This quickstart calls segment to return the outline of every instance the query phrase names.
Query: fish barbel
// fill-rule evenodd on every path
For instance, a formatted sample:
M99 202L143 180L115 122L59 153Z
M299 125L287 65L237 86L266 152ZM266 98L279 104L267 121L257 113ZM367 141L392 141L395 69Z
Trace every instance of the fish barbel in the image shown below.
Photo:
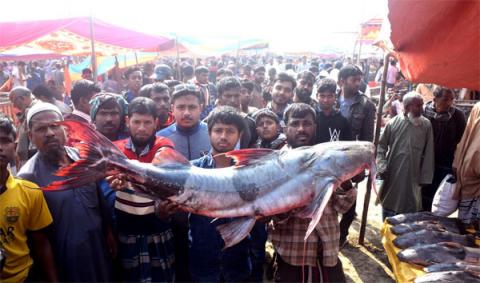
M334 142L284 151L276 151L268 149L243 149L229 152L225 154L236 161L236 166L216 169L206 169L193 166L179 153L169 148L160 151L151 164L130 160L106 138L80 121L64 121L58 123L67 126L70 138L82 141L74 146L79 150L81 159L57 171L55 175L68 177L68 179L51 183L45 190L55 190L75 187L93 182L120 173L125 173L136 193L155 199L169 200L178 205L181 210L214 218L239 217L234 221L216 227L225 242L225 248L236 244L249 234L256 219L293 211L297 217L312 219L307 230L305 240L317 225L332 194L340 185L366 169L371 169L370 177L375 178L374 144L367 142Z

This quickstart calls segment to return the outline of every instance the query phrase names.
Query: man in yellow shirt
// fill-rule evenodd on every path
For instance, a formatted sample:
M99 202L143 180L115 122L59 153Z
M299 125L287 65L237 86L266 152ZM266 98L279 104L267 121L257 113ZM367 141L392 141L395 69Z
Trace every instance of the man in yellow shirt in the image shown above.
M15 149L16 130L8 117L0 116L0 247L5 251L6 257L5 267L0 272L0 282L22 282L26 280L33 262L27 242L27 232L30 232L35 256L44 272L41 280L56 282L57 278L51 247L45 229L53 221L42 192L36 184L13 177L7 169L7 164L14 159Z

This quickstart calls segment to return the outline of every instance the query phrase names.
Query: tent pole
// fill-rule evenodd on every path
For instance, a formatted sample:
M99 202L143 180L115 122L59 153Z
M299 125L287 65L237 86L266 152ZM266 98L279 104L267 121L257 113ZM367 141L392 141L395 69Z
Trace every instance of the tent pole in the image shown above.
M94 26L94 19L92 13L90 16L90 30L91 50L91 61L93 76L93 80L96 81L97 79L97 73L96 54L95 49Z
M136 65L135 63L136 68L137 67L139 63L138 62L137 52L135 51L134 53Z
M177 70L178 80L183 82L183 78L181 73L180 62L179 48L178 43L178 37L176 33L175 36L175 44L176 52Z
M388 62L391 55L390 53L385 54L384 62L385 62L383 70L381 87L380 94L379 102L377 110L376 124L375 131L374 141L375 149L375 158L377 154L377 148L380 136L381 126L382 120L383 108L385 101L386 85L386 81L388 69ZM367 222L367 217L370 200L372 184L371 178L368 178L365 197L364 200L360 230L359 235L359 244L364 246L364 241ZM368 173L371 174L371 172Z

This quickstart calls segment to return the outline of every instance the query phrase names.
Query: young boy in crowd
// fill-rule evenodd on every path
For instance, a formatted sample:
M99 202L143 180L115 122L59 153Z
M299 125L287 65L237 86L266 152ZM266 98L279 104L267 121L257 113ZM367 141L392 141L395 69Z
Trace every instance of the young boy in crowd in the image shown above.
M285 145L286 141L286 136L281 132L280 125L280 121L277 115L272 111L264 108L254 113L257 134L259 136L255 144L255 148L262 148L279 149Z

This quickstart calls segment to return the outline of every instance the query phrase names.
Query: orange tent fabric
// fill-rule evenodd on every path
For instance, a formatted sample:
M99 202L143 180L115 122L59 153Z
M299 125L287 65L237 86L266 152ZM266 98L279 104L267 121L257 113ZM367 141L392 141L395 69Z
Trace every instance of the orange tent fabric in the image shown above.
M445 0L389 0L389 13L388 17L391 25L391 41L398 55L401 71L412 82L434 83L453 88L466 88L480 90L480 0L463 0L459 1Z

